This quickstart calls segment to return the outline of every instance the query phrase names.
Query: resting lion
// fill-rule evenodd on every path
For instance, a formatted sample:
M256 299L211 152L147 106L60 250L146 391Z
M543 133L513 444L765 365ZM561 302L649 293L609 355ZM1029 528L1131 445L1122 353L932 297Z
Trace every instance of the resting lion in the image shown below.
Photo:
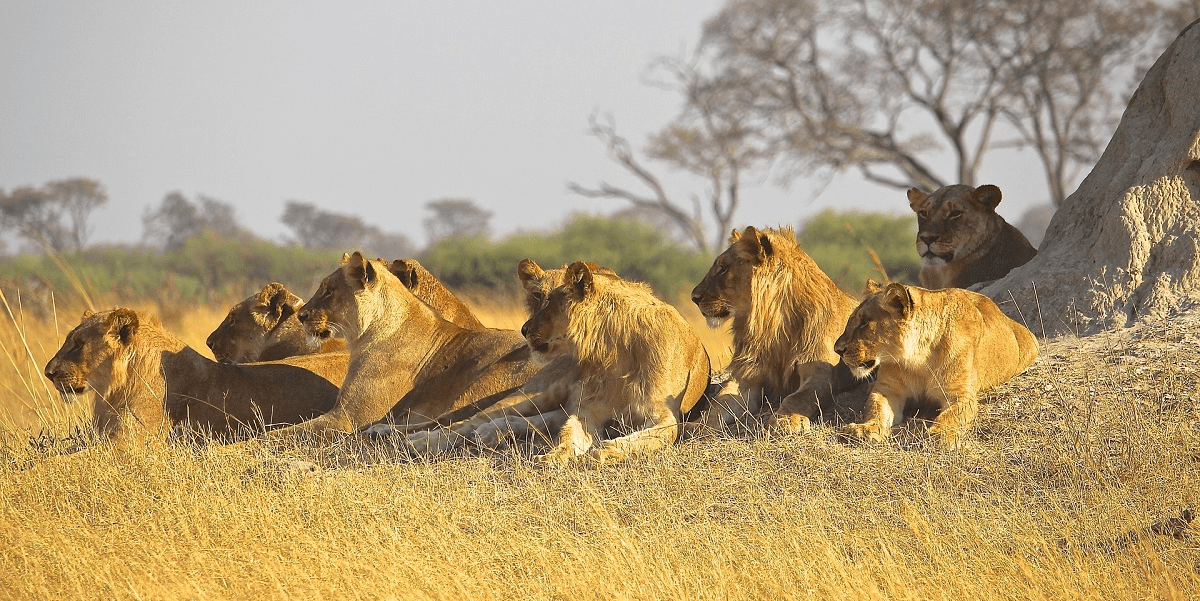
M357 252L344 256L340 267L322 281L317 291L296 314L308 334L325 340L338 331L347 341L350 357L349 368L332 411L301 424L268 433L269 439L302 436L329 442L337 433L351 433L389 416L398 431L428 427L428 420L437 418L441 424L460 420L516 390L538 371L518 332L494 329L470 330L444 320L432 308L415 297L382 260L370 261Z
M732 231L729 248L719 255L702 281L693 290L692 299L713 328L732 318L733 352L729 368L730 378L711 401L706 424L722 429L734 418L744 419L757 413L765 402L778 408L770 423L783 431L805 430L819 411L819 404L831 401L835 395L856 385L846 368L839 366L833 344L857 302L838 288L800 247L791 228L776 229L747 227L743 232Z
M875 442L889 438L892 427L899 424L916 409L929 408L939 412L928 431L937 444L947 448L956 447L971 429L978 409L978 394L1020 373L1038 357L1037 341L1027 328L1005 316L989 297L961 289L930 290L894 283L882 288L868 281L868 296L851 316L834 347L857 378L876 372L863 423L845 425L840 431L850 439Z
M912 187L907 193L911 209L918 215L917 253L921 256L922 268L919 277L923 286L932 289L955 287L963 288L1000 279L1013 269L1030 261L1038 253L1022 233L994 211L1001 199L1001 190L993 185L984 185L977 188L962 184L943 187L931 194Z
M203 356L164 330L156 317L122 308L95 313L85 312L81 323L68 334L62 346L46 366L45 373L68 403L89 389L94 392L94 426L101 435L119 444L149 436L166 437L173 426L185 425L223 437L265 425L297 423L328 411L333 406L348 360L347 353L332 353L250 365L219 364Z
M535 355L554 351L555 347L566 347L575 354L579 378L571 384L566 409L568 417L553 448L539 459L544 462L561 463L585 454L603 463L668 447L677 438L686 415L701 398L709 382L709 361L706 351L693 330L674 307L657 299L646 285L613 278L594 277L587 265L576 261L566 271L564 284L553 291L545 303L521 329ZM597 444L610 420L634 430L625 435Z
M506 436L539 433L547 436L561 427L567 418L563 407L567 400L569 385L578 378L575 357L565 348L557 348L535 355L535 360L546 362L545 366L516 392L466 420L453 424L446 428L422 430L408 435L408 442L416 452L424 454L444 452L469 441L485 447L495 446ZM524 291L524 300L530 316L543 307L552 291L563 284L567 267L544 270L532 259L524 259L518 264L517 275ZM588 266L595 276L618 277L613 270L588 262ZM381 424L370 429L373 434L383 435L392 432L389 426Z
M345 341L339 338L316 339L307 336L294 314L304 302L279 283L270 283L260 292L233 306L224 320L209 336L206 342L218 361L239 363L274 360L293 356L345 349ZM391 262L389 268L417 297L438 312L444 319L468 329L481 330L486 329L466 306L416 260L402 259Z

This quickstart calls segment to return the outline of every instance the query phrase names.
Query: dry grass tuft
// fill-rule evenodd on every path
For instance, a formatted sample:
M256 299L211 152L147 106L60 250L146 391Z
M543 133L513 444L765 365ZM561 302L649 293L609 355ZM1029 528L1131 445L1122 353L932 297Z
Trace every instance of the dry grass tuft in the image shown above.
M102 446L63 456L82 441L71 429L84 416L64 411L40 380L40 369L78 317L74 311L57 325L9 320L0 333L9 364L0 375L8 417L0 425L0 598L413 598L450 599L565 598L1052 599L1133 598L1190 599L1200 596L1200 541L1156 535L1146 527L1200 503L1200 312L1091 338L1047 343L1034 366L986 398L975 437L964 451L945 453L917 447L849 447L836 442L827 427L799 437L700 437L625 465L545 469L529 461L530 444L491 454L463 453L443 459L362 460L361 441L348 441L336 450L292 449L280 457L312 460L326 468L307 476L278 469L279 461L259 453L158 445L118 453ZM178 327L186 340L202 341L224 312L213 309ZM499 310L480 316L491 325L513 318ZM30 405L32 417L12 418Z

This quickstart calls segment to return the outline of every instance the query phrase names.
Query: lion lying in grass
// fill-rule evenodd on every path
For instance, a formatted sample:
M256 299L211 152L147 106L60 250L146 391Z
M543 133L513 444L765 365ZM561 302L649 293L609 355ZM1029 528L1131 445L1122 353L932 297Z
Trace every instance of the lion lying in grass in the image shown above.
M351 433L389 416L399 433L429 426L431 418L443 423L460 420L516 390L538 371L521 336L517 332L495 329L469 330L441 318L431 307L417 299L382 260L370 261L357 252L344 256L339 268L323 280L314 296L296 313L309 336L326 339L339 332L347 341L351 362L333 410L301 424L268 433L270 439L301 436L329 442L337 433Z
M270 283L260 293L251 296L233 307L222 322L209 336L206 343L218 360L223 362L240 363L274 360L293 356L345 349L345 341L339 338L318 339L307 336L294 313L304 304L302 300L278 283ZM416 260L402 259L391 262L389 270L422 301L435 310L441 317L466 329L481 330L486 329L468 308Z
M455 423L445 428L436 428L437 424L430 424L430 429L408 434L408 443L417 453L428 454L448 451L468 441L486 447L495 447L505 437L537 433L547 436L561 428L567 417L563 408L567 401L570 387L578 378L576 359L567 347L558 346L535 355L535 359L545 363L535 376L517 391L466 420ZM542 308L553 290L564 283L567 267L544 270L532 259L524 259L518 264L517 275L525 292L524 299L530 317ZM595 276L617 278L616 273L608 268L586 263ZM370 434L383 435L392 431L386 423L370 428Z
M831 402L835 395L856 385L846 368L838 365L839 357L832 347L857 302L839 288L800 247L791 228L746 228L743 232L733 231L728 249L718 256L702 281L693 290L692 299L713 328L732 318L733 351L729 378L710 403L706 424L722 430L732 421L754 417L765 404L778 407L770 423L777 429L794 432L807 429L823 403Z
M646 285L613 278L595 277L585 263L577 262L568 267L563 285L555 289L541 308L521 328L534 354L553 353L555 348L568 348L575 356L579 379L570 384L566 410L568 417L553 448L539 459L544 462L561 463L585 454L601 462L619 461L635 454L655 451L669 446L677 438L686 415L700 399L709 383L709 358L698 337L674 307L656 298ZM605 427L611 420L634 430L628 434L597 444Z
M328 411L336 400L341 375L345 373L348 357L347 353L331 353L275 362L246 365L220 364L206 358L163 329L159 320L147 314L123 308L96 313L86 312L80 324L68 334L62 346L46 366L45 373L68 403L90 389L95 395L93 424L100 435L120 444L147 436L165 438L174 426L187 426L222 438L266 426L297 423Z
M939 446L955 448L971 430L978 408L978 394L1020 373L1038 357L1037 341L1027 328L1005 316L989 297L953 287L935 291L893 283L884 288L868 281L868 296L851 316L834 347L855 376L863 379L873 372L878 373L870 393L864 422L845 426L840 431L851 440L878 442L889 438L892 427L898 424L915 409L931 408L939 412L927 432Z

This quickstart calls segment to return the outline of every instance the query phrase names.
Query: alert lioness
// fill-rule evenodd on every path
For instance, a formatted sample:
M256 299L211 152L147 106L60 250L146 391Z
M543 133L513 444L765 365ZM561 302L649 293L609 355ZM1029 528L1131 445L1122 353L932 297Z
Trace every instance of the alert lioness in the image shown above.
M302 424L268 433L271 439L304 435L327 441L338 433L350 433L388 416L401 432L413 424L426 428L430 418L463 419L449 412L474 412L508 394L528 380L538 370L518 332L493 329L469 330L445 320L403 285L384 260L368 261L358 252L344 256L341 265L321 283L313 297L296 313L308 334L324 340L338 331L347 341L351 361L333 410Z
M876 372L863 423L845 425L840 431L851 439L880 442L890 435L892 427L901 423L909 409L925 407L940 411L927 431L939 445L950 448L957 446L971 429L978 409L978 394L1005 381L1024 370L1039 354L1036 339L1025 327L1007 317L987 296L955 288L934 291L895 283L883 288L868 282L869 295L852 314L834 347L857 378Z
M297 423L328 411L332 407L349 358L346 353L333 353L251 365L220 364L206 358L164 330L159 321L147 314L124 308L96 313L85 312L81 323L68 334L62 346L46 366L45 373L68 403L89 390L94 392L94 427L103 436L120 443L149 436L165 437L173 426L185 424L221 436L236 434L239 429L252 429L267 425Z
M1000 189L993 185L984 185L977 188L962 184L942 187L930 195L914 187L907 192L911 209L918 215L917 253L921 256L922 268L919 277L923 286L932 289L954 287L963 288L1000 279L1013 269L1030 261L1037 252L1022 233L994 211L1002 198Z
M710 403L706 424L723 429L732 418L756 415L764 403L779 407L771 421L776 428L788 431L804 430L818 413L820 403L829 402L836 394L854 386L854 380L844 367L839 367L833 344L857 302L839 288L800 247L791 228L776 229L747 227L743 232L733 231L728 249L718 256L702 281L693 290L692 299L713 328L732 318L733 353L729 369L730 377Z
M233 306L224 320L208 337L207 345L219 361L237 363L274 360L293 356L345 349L345 340L333 337L322 340L307 336L294 313L304 304L302 300L278 283L270 283L260 292ZM417 298L431 307L444 319L468 329L481 330L486 329L464 304L416 260L402 259L391 262L389 268Z
M601 462L619 461L633 454L655 451L669 446L678 435L686 414L700 399L709 383L709 360L703 345L676 309L656 298L646 285L613 278L594 277L587 265L577 261L567 269L564 285L557 287L521 330L535 354L554 352L554 348L567 348L575 356L579 379L571 384L565 408L568 416L554 447L539 460L558 464L586 454ZM628 434L605 441L596 447L605 425L612 420L634 430Z

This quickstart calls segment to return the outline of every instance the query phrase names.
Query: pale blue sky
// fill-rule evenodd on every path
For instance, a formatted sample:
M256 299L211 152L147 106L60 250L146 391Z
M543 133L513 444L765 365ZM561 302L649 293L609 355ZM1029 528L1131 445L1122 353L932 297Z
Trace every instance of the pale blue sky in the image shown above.
M586 134L588 118L595 110L614 114L619 130L638 146L678 110L678 97L645 83L646 68L656 56L682 54L696 43L702 23L724 3L714 0L661 0L457 2L139 1L92 2L0 0L0 187L7 189L72 176L92 177L106 184L111 203L96 214L93 241L136 240L142 235L141 212L176 188L190 197L201 193L235 204L240 220L264 236L279 239L287 230L278 222L285 199L307 200L332 211L381 216L382 229L401 232L423 246L423 203L441 197L467 197L493 212L496 234L555 225L573 211L617 208L567 193L568 180L591 186L602 179L635 187L607 158L600 143ZM824 207L859 207L902 212L908 209L903 192L871 186L850 172L814 199L815 182L798 181L787 192L765 184L747 188L738 224L771 225L793 223ZM1025 166L1007 165L1015 177L996 182L1006 191L1000 212L1015 221L1040 186ZM673 188L682 199L702 190L702 183L675 179Z

